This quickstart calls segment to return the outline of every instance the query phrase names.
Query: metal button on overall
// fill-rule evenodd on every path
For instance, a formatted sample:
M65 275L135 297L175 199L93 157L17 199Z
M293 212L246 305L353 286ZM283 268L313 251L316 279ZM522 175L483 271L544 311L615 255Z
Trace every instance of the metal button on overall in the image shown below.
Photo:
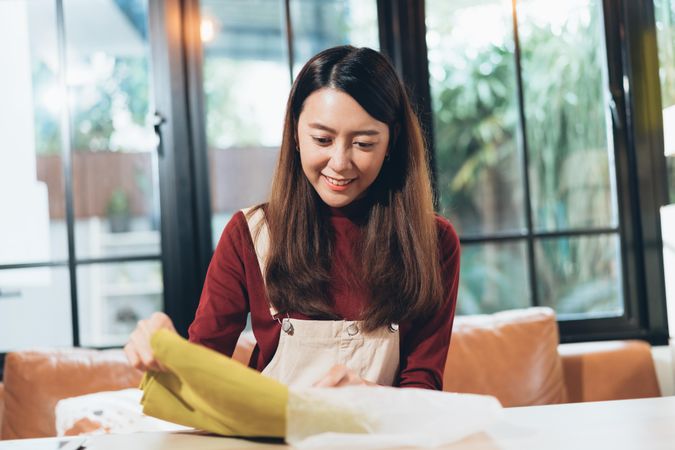
M284 318L282 322L282 329L285 333L289 335L293 335L294 329L293 325L292 324L288 318Z
M347 327L347 334L350 336L355 336L359 331L358 327L354 322Z

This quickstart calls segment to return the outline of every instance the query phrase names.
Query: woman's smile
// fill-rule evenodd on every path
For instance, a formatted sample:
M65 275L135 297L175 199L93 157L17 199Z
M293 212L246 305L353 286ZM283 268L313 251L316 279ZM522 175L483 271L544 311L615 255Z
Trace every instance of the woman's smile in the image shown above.
M347 189L356 178L347 179L347 178L342 179L338 179L330 177L322 173L322 177L326 183L329 188L335 191L343 191Z

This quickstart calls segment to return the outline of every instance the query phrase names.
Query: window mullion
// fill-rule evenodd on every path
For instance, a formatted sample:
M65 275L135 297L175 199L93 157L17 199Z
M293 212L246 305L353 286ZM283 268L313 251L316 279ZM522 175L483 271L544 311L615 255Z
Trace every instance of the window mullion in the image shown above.
M77 276L75 257L74 203L72 180L72 148L73 134L68 97L66 43L64 8L63 0L56 0L56 11L60 85L62 102L60 130L61 138L61 155L63 159L63 169L65 196L68 257L68 263L71 298L71 320L74 346L79 346L80 342L79 331L79 326Z
M282 27L285 30L286 38L288 61L289 77L292 86L294 79L294 49L293 44L294 38L293 29L290 6L290 0L282 0L284 4L284 23Z
M518 132L520 145L519 146L522 156L522 170L524 186L523 190L526 216L526 231L529 279L532 303L533 306L540 306L540 301L538 295L536 279L535 258L531 196L529 169L529 155L527 131L524 98L520 43L519 34L517 10L517 0L512 0L512 16L513 28L516 89L517 91L518 117L519 125Z

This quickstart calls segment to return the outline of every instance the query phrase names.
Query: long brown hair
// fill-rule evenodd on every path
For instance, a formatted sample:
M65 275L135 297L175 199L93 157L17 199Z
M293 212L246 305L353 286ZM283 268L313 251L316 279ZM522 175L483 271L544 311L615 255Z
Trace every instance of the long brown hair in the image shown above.
M388 125L390 132L389 157L367 193L371 206L363 226L361 241L352 244L362 267L356 267L354 273L369 291L370 299L362 314L366 330L372 330L382 325L427 317L437 311L444 299L440 276L438 240L428 166L422 132L403 85L390 63L379 53L371 49L341 46L325 50L310 59L297 76L288 99L282 143L268 203L264 208L270 236L265 278L269 299L279 312L298 312L314 317L335 318L331 305L331 299L327 298L333 248L331 224L319 212L322 201L303 173L296 140L298 120L306 98L317 90L328 87L340 90L351 96L374 118Z

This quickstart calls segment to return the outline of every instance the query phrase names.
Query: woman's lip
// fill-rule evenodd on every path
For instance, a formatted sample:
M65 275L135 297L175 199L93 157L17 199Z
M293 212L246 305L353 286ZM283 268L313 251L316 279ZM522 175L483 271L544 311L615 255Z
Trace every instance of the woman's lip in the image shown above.
M334 191L343 191L347 189L351 184L351 182L348 183L344 185L340 186L332 184L328 181L328 177L322 174L322 178L329 189L333 190ZM349 179L350 181L355 179ZM341 181L343 180L339 180L337 181Z

